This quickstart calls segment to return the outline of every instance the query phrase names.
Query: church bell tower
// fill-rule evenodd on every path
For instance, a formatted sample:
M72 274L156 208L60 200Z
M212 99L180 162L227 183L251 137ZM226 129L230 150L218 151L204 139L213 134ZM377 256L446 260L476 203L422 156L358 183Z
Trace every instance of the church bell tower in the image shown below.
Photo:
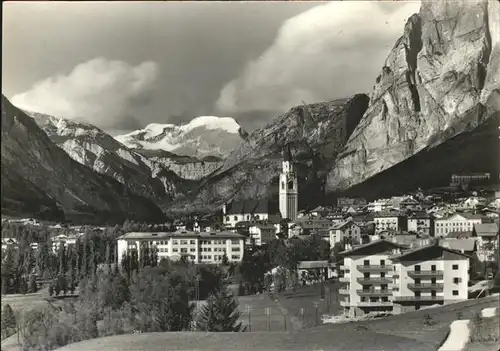
M287 218L294 222L297 219L298 207L298 186L297 175L296 175L292 160L290 147L286 146L283 153L282 170L279 181L279 207L282 218Z

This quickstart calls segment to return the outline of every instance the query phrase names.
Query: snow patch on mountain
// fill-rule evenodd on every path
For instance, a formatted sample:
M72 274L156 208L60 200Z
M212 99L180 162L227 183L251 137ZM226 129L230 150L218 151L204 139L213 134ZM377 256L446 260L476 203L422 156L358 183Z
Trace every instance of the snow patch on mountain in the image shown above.
M143 129L134 131L127 134L115 136L115 139L130 148L153 150L164 150L181 155L202 158L208 156L227 157L242 140L240 133L241 127L232 117L200 116L183 125L151 123Z

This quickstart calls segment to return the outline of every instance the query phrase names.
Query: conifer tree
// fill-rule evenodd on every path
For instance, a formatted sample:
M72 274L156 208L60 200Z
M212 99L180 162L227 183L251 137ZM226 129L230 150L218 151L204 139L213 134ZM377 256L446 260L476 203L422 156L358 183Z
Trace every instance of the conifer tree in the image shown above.
M207 304L203 306L198 317L197 326L199 330L211 332L238 332L246 330L242 327L242 323L238 321L241 313L238 309L238 303L228 289L224 288L208 298Z

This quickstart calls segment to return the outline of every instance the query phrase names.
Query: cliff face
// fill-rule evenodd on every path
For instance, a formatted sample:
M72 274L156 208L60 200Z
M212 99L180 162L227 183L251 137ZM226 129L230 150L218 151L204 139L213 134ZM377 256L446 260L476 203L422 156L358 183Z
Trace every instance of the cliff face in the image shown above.
M278 194L277 179L281 170L282 152L286 145L290 145L298 173L300 190L299 201L304 207L308 202L315 203L323 200L327 170L332 166L336 156L351 134L368 105L368 96L360 94L347 99L319 103L303 106L298 106L279 116L265 127L253 132L228 156L223 165L206 179L189 200L188 210L201 208L214 209L230 199L275 198ZM186 203L177 205L186 209Z
M423 1L419 14L411 17L406 24L403 36L397 41L387 58L370 96L369 107L327 176L327 192L344 191L364 182L372 177L397 165L419 153L439 155L432 150L465 132L469 134L468 140L474 144L474 130L486 123L494 124L488 119L495 118L500 108L499 35L500 9L498 1L474 1L464 0L460 1ZM462 157L462 164L450 164L444 173L452 173L458 168L469 171L486 171L495 165L485 163L482 168L476 163L472 168L473 159ZM424 162L420 165L432 173L432 165ZM498 147L498 139L491 139L490 147ZM415 169L407 168L407 174L413 173ZM433 156L434 161L439 162L440 157ZM470 155L482 154L470 151ZM391 181L378 177L379 181ZM454 156L442 154L444 158ZM478 130L478 136L485 132Z
M162 150L154 150L134 149L135 152L143 156L145 161L152 170L154 174L160 171L160 168L168 169L173 172L179 177L188 180L192 180L196 181L205 178L219 168L224 164L223 160L216 157L211 156L200 159L188 156L181 156Z
M2 95L2 176L8 176L6 181L2 180L2 213L31 214L36 217L40 212L57 214L55 207L64 211L65 218L90 222L114 221L118 222L128 218L153 221L163 219L163 214L159 208L149 200L133 193L126 187L110 177L101 175L73 160L63 150L56 146L31 118L12 104ZM33 199L35 203L28 203Z

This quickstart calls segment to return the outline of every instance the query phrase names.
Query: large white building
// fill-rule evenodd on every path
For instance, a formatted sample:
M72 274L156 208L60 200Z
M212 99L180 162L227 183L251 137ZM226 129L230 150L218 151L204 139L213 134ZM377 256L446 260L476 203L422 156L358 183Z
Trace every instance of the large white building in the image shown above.
M279 208L282 218L286 218L294 222L297 218L298 210L298 185L297 176L293 164L289 146L284 153L282 165L282 171L279 177Z
M118 262L120 265L124 254L134 250L138 251L138 257L141 257L141 249L145 247L156 247L159 260L166 258L175 260L179 259L183 256L187 256L190 260L196 263L221 263L225 253L229 262L241 262L244 253L245 237L239 234L227 231L219 232L202 232L179 231L175 232L131 232L117 238L117 254Z
M434 235L437 237L446 237L449 233L453 232L472 231L475 224L479 224L483 222L480 215L473 214L467 213L456 213L452 215L434 220Z
M391 311L398 313L419 309L427 305L451 303L468 299L467 290L469 263L469 257L459 252L433 244L403 252L404 247L393 242L385 240L379 240L357 246L341 253L344 259L341 269L344 276L338 279L344 286L339 290L340 294L345 296L340 303L349 315L358 315L374 311Z

